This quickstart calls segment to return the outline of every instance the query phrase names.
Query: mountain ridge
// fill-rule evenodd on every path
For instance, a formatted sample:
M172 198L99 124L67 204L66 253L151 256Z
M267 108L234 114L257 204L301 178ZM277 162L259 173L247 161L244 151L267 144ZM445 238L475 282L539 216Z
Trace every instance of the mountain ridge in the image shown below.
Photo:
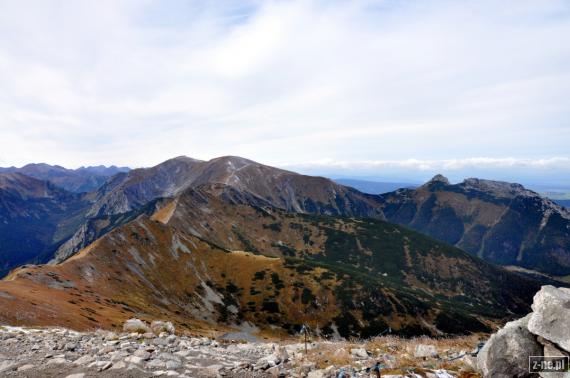
M447 242L490 261L503 265L515 265L556 275L568 274L570 270L570 213L567 209L519 184L471 178L457 184L450 184L448 180L436 176L436 180L431 180L417 189L404 189L381 195L384 205L382 210L389 221L407 226L443 241Z
M118 173L130 170L130 168L124 167L118 167L113 165L109 167L103 166L94 166L82 167L75 169L68 169L58 165L51 165L44 163L31 163L18 168L13 166L5 168L0 167L0 173L20 173L37 179L49 181L58 186L68 191L78 193L91 191L99 187L110 177Z

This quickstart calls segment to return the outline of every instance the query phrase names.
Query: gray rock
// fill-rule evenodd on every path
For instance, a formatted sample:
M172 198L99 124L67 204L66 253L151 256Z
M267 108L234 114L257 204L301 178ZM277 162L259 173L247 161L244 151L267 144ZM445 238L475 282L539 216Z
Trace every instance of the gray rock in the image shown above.
M26 364L19 367L18 367L17 371L21 372L22 371L27 371L35 368L35 365L31 364Z
M166 365L165 365L168 370L174 370L178 369L182 367L182 365L179 361L173 360L168 360L167 362L166 360Z
M478 366L485 378L490 377L494 378L505 377L525 377L529 376L528 369L528 360L529 356L542 354L542 348L527 328L530 315L525 316L527 317L506 324L504 328L500 330L489 339L478 355Z
M51 359L47 362L47 365L61 364L65 364L69 362L63 357L55 357Z
M65 344L64 349L68 351L74 351L78 346L78 344L73 342L70 342Z
M542 287L540 291L535 295L532 307L533 312L528 323L528 328L530 332L558 345L566 351L570 351L570 289L564 288L558 288L548 285Z
M5 361L0 361L0 372L2 372L8 370L14 366L15 364L15 362L11 360L3 360Z
M151 356L151 354L145 350L141 349L139 349L134 352L134 356L140 357L141 358L145 361L149 360Z
M130 364L133 364L138 365L143 363L143 358L136 356L130 356L126 358L125 357L124 361Z
M418 358L422 358L437 357L438 353L437 348L433 345L424 344L420 344L418 345L417 345L414 351L414 357Z
M368 358L369 356L367 352L364 348L354 348L350 350L350 354L354 357L359 358Z
M274 366L274 367L269 368L264 372L272 377L280 377L278 376L282 373L282 369L278 366Z
M158 355L158 358L165 361L172 360L176 361L181 362L181 361L180 357L170 353L163 352Z
M158 338L153 339L152 342L154 345L159 346L166 346L168 345L168 341L166 339L157 337Z
M76 365L86 365L94 361L94 359L92 356L88 355L83 355L85 356L80 357L73 362Z
M113 363L109 361L101 361L102 363L97 366L97 369L99 372L104 371L112 367Z
M127 366L125 362L123 361L116 361L118 362L114 362L112 367L110 369L112 370L125 369Z
M166 367L166 363L163 361L158 359L154 359L154 360L149 361L146 366L149 369L162 369Z
M320 370L315 370L308 373L307 378L326 378L331 377L331 376L328 371L327 371L324 369L318 369Z
M65 378L83 378L85 377L85 373L74 373L76 374L71 374L66 376Z

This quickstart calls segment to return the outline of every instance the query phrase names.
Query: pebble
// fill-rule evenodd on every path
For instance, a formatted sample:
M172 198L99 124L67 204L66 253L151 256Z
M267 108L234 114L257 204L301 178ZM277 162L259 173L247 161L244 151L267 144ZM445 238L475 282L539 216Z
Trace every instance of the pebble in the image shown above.
M144 334L132 333L114 333L106 331L79 333L58 328L38 330L27 329L23 332L6 329L0 326L0 376L5 376L3 372L17 370L27 375L40 377L47 366L63 365L58 369L85 369L83 373L70 374L65 378L78 378L97 375L93 372L109 370L108 376L158 376L179 377L214 376L243 377L247 376L272 377L295 377L328 378L337 376L342 366L332 366L319 370L314 362L307 361L304 352L304 344L299 343L282 346L275 343L221 343L212 339L183 336L164 332L158 336L149 332ZM355 363L351 366L357 370L354 378L368 377L365 369L375 361L368 351L363 348L344 349L339 345L340 357L346 356ZM308 348L313 349L318 347L318 343L311 343ZM374 355L378 356L379 352L375 350ZM8 344L7 340L16 340Z

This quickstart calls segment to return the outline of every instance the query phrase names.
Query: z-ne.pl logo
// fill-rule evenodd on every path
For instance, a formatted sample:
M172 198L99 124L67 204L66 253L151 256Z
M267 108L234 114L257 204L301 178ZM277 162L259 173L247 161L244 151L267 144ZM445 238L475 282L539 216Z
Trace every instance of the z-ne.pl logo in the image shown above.
M564 372L568 371L569 367L569 356L529 356L529 372L532 373L559 372Z

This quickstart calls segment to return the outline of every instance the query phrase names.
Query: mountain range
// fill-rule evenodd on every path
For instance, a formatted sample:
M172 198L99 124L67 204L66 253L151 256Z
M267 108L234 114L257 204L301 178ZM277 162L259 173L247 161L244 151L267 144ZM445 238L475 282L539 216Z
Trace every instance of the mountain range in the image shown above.
M43 163L37 164L29 164L19 168L14 167L0 168L0 173L19 173L41 180L49 181L55 185L60 187L68 191L78 193L91 191L100 187L108 178L121 172L128 172L130 169L126 167L107 166L97 166L81 167L77 169L69 169L56 165L50 165Z
M4 272L19 266L0 282L0 320L13 323L22 313L33 314L35 324L62 325L86 329L98 325L113 327L129 316L149 317L168 316L183 327L208 329L252 324L265 329L294 331L307 322L324 334L340 336L373 336L389 326L402 335L430 334L435 335L484 331L512 316L526 313L532 296L548 278L511 272L491 263L518 266L554 274L566 274L567 210L518 185L471 179L454 186L440 175L417 189L401 189L382 195L370 195L321 177L305 176L234 156L203 161L180 156L153 167L118 172L92 191L75 193L55 185L53 181L34 178L21 173L0 173L1 249ZM50 265L20 265L25 262L46 262ZM557 258L557 266L545 262ZM515 239L522 232L525 240Z
M342 185L352 187L364 193L375 194L381 194L391 192L401 188L408 188L412 189L418 187L418 184L399 182L391 182L373 181L360 179L346 178L338 178L333 180Z

